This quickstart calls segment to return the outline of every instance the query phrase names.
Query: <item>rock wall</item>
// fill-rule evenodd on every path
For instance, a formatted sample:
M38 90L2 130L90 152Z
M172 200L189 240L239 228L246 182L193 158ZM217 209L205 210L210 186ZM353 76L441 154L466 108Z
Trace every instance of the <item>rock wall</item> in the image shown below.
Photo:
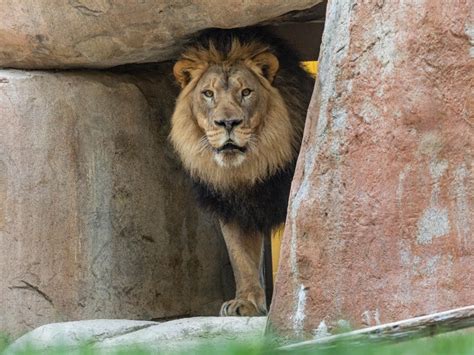
M185 37L197 31L211 27L233 28L252 25L278 16L294 10L306 9L321 2L323 0L306 0L278 1L268 0L252 1L230 0L225 1L217 0L143 0L139 1L121 0L50 0L46 1L22 0L20 6L17 0L1 0L0 5L0 67L29 68L104 68L130 63L156 62L174 58Z
M272 328L281 334L297 337L311 337L348 323L353 327L369 326L462 306L474 304L474 178L473 45L472 3L460 0L454 5L439 1L412 2L339 0L329 2L320 57L319 76L309 112L303 145L292 190L279 270L269 320Z
M233 28L251 25L286 14L278 23L298 16L292 11L310 8L322 0L268 1L181 1L147 0L140 1L76 0L26 1L0 0L0 68L31 69L54 69L49 71L0 70L0 333L7 332L14 336L45 323L93 318L124 318L144 320L163 317L216 314L222 301L233 296L232 273L223 241L213 220L199 212L179 163L167 144L168 120L174 105L178 87L171 83L172 69L168 63L146 67L136 65L95 73L90 68L110 68L118 65L165 61L173 58L188 35L209 27ZM57 71L72 68L76 71Z
M0 69L0 331L16 335L40 325L57 321L102 318L148 319L173 316L217 314L221 303L232 295L232 274L222 237L213 221L197 209L188 183L167 142L168 120L173 108L176 88L169 80L171 69L170 65L163 65L156 70L131 74L88 72L31 72Z

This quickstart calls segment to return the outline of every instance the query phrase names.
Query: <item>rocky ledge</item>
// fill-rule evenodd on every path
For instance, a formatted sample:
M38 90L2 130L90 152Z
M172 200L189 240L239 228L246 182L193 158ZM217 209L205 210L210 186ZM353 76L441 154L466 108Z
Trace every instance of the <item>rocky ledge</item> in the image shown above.
M59 346L70 353L87 344L102 353L113 352L119 347L123 352L129 349L139 349L172 353L178 351L194 348L204 343L211 346L233 341L246 342L257 339L263 335L266 323L266 317L193 317L161 322L122 320L88 320L48 324L35 329L16 340L5 352L9 355L19 353L30 347L41 353L49 353L54 348Z

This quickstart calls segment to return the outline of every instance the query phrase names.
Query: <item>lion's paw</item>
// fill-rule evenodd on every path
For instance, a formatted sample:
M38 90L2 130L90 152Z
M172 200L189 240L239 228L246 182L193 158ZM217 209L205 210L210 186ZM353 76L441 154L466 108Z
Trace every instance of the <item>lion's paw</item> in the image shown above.
M266 314L265 306L258 307L250 301L243 299L233 299L222 304L220 312L220 316L261 316Z

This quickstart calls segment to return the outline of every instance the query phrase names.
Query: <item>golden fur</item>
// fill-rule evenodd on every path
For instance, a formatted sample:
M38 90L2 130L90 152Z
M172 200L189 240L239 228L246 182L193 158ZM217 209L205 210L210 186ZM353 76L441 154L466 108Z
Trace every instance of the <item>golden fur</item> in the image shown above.
M184 52L174 68L174 74L182 87L172 119L171 140L185 167L193 177L222 190L243 185L251 185L270 176L293 160L299 148L303 126L292 120L282 94L271 82L278 69L278 59L269 51L268 46L258 42L242 43L237 39L233 39L230 51L226 54L219 52L211 41L209 48L193 47ZM235 166L227 166L224 170L213 157L214 152L205 146L214 128L211 124L204 123L200 125L193 109L196 104L196 97L194 91L203 75L213 66L220 66L227 70L240 66L241 70L248 69L258 77L258 98L268 104L264 106L260 104L254 118L260 124L248 127L246 133L252 136L244 162ZM210 134L206 140L206 133Z
M186 169L191 175L196 196L201 206L214 214L219 220L233 268L236 285L236 298L223 303L220 314L224 316L247 315L260 315L266 312L271 291L267 292L267 301L259 276L264 238L269 236L270 230L284 221L291 181L300 145L307 107L313 84L312 79L300 68L298 59L291 50L264 35L257 36L257 29L242 30L214 30L187 47L174 67L174 75L182 89L177 101L173 116L170 138Z

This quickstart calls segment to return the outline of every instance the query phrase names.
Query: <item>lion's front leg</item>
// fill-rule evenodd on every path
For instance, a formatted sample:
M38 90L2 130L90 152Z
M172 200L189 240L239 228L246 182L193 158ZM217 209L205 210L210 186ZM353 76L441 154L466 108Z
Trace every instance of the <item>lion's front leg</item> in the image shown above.
M221 306L220 316L249 316L262 315L266 314L265 293L260 283L260 279L259 274L262 254L263 242L263 236L259 233L252 233L251 235L242 232L240 228L234 224L225 224L221 222L221 228L227 247L235 278L236 286L236 294L235 299L226 302Z

